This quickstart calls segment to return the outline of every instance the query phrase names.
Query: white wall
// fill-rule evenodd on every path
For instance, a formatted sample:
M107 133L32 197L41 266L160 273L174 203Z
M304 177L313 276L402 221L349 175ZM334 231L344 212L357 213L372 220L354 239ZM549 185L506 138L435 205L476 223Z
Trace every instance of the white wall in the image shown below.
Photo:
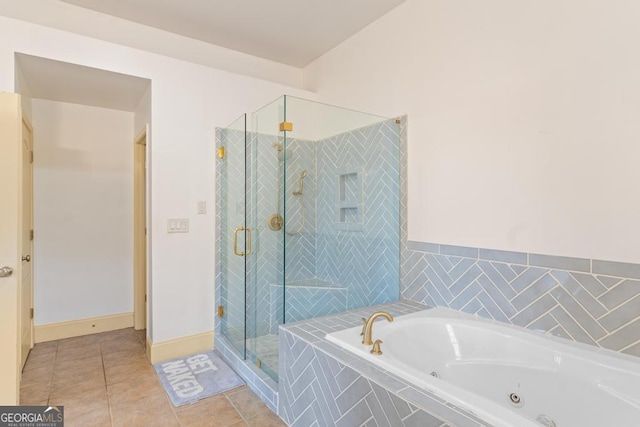
M409 0L305 68L305 85L324 101L389 116L409 114L409 238L413 240L560 255L640 262L640 169L637 164L640 157L640 58L636 53L640 30L640 2L629 0L606 2L574 0L513 1L509 0Z
M151 104L152 140L150 145L151 181L151 199L152 281L152 341L159 342L212 330L214 317L214 225L215 127L227 125L243 112L250 112L285 93L310 98L312 94L277 84L246 77L143 51L7 18L0 17L0 91L14 91L14 52L18 52L151 79L152 91ZM167 218L190 218L189 234L166 234ZM207 201L207 215L196 215L198 199Z
M31 104L32 94L25 77L23 72L18 63L15 63L15 78L14 89L15 93L19 93L21 96L21 106L23 114L28 120L32 120L32 108Z
M132 159L133 113L37 99L33 99L34 150L36 154L34 162L34 228L38 236L34 241L34 273L35 325L133 312L133 163Z

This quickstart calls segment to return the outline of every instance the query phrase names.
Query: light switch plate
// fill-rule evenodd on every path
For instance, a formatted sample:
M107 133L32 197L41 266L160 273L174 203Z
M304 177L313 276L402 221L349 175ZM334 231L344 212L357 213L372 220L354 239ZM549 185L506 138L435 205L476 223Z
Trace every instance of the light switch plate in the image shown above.
M197 208L197 213L200 214L206 214L206 201L198 201Z
M189 233L189 220L185 218L174 218L172 219L168 219L167 226L167 233Z

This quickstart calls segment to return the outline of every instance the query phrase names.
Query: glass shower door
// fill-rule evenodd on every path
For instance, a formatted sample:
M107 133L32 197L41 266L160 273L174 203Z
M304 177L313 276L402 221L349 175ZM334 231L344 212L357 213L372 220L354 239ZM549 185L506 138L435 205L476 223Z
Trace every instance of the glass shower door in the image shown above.
M247 218L247 227L252 230L254 251L247 257L247 358L255 363L272 378L277 381L278 353L278 326L284 322L283 312L284 308L284 230L285 222L284 199L285 173L287 158L286 142L283 133L279 129L279 123L284 121L284 96L252 114L252 126L247 148Z
M246 229L246 197L245 186L246 140L246 114L240 117L226 128L220 130L218 150L219 161L217 163L221 206L219 206L220 217L221 271L221 284L218 307L222 307L223 312L218 312L220 330L242 357L246 358L246 261L247 254L250 250L249 243L249 233Z

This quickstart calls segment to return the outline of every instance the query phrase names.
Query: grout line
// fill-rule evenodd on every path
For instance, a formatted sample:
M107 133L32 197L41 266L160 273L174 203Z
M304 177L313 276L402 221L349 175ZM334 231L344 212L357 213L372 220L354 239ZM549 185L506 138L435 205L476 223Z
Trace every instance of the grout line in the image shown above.
M112 408L110 395L109 394L109 390L107 384L106 373L106 369L104 365L104 356L101 345L100 348L100 352L101 362L105 384L105 391L107 399L107 403L109 416L109 420L112 427L114 426L114 420Z

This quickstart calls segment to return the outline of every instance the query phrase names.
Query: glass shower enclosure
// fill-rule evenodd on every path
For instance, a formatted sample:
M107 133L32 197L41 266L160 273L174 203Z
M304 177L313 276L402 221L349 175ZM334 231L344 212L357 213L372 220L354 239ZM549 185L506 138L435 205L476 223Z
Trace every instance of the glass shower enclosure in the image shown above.
M278 381L278 325L396 300L399 296L400 216L400 128L396 120L350 110L285 95L252 114L250 120L244 115L227 128L219 130L219 145L224 147L224 156L218 160L218 248L220 252L218 305L223 307L220 330L243 358L255 363L273 379Z

